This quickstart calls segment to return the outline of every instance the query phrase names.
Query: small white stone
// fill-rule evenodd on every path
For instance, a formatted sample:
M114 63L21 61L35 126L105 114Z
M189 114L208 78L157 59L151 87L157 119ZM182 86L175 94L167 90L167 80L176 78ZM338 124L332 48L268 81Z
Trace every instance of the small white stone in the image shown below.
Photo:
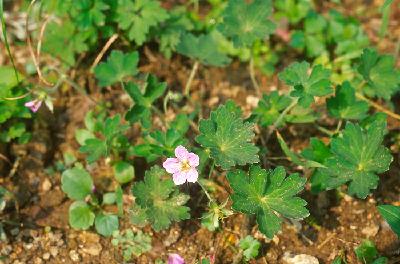
M248 106L249 105L253 108L257 107L259 100L259 98L252 95L248 95L246 98L246 102Z
M295 255L289 252L285 252L283 257L282 259L284 263L289 264L319 264L319 262L317 258L316 257L304 254Z
M54 257L56 257L58 254L58 248L56 247L51 247L50 250L50 254Z
M379 230L379 226L377 225L373 225L375 226L370 226L363 228L361 232L369 238L371 237L375 237Z
M50 190L52 186L52 185L49 179L47 178L46 177L41 186L42 190L42 191L46 192Z
M69 253L69 255L71 259L73 262L77 262L80 261L80 257L78 253L74 250L71 250Z
M42 258L45 260L51 259L50 258L50 253L47 252L43 254Z
M98 256L100 253L102 249L102 246L99 244L91 244L87 246L83 248L82 247L82 252L83 252L90 255L94 256Z

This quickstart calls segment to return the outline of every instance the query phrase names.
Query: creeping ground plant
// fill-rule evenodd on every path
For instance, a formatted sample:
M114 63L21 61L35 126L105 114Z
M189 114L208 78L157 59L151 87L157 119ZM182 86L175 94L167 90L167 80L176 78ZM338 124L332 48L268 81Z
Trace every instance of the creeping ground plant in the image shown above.
M29 248L50 263L66 262L99 263L103 261L176 264L191 263L275 263L301 251L309 252L324 263L385 263L397 253L389 250L379 252L383 247L379 238L387 234L388 244L397 245L396 236L400 236L399 171L400 70L399 65L398 21L390 22L391 12L398 9L396 1L368 1L360 6L359 1L255 0L162 1L158 0L69 0L0 1L2 40L0 78L0 241L8 246L0 249L0 262L20 263L32 261L23 258L27 253L16 254L14 249ZM69 242L48 258L37 244L48 232L48 226L53 227ZM88 245L87 236L94 239L96 246Z

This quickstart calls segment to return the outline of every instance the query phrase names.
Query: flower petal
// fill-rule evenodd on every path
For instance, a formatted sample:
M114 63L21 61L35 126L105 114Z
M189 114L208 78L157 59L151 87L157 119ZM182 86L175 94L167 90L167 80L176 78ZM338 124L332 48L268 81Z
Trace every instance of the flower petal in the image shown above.
M176 158L167 158L167 159L163 164L164 169L169 173L175 173L180 171L180 168L181 166L178 159Z
M179 172L181 171L174 173L173 176L173 180L176 186L177 185L181 185L185 183L186 181L186 173L184 172Z
M29 108L34 106L35 102L36 101L31 101L27 102L23 105Z
M188 182L192 182L193 183L197 181L198 177L198 171L196 169L192 168L186 173L186 179Z
M176 147L175 151L175 155L180 161L187 160L188 158L189 153L186 148L180 145L181 146Z
M35 99L37 100L30 101L25 103L24 106L28 107L33 112L37 112L39 109L42 103L42 102L43 101Z
M31 109L33 112L37 112L41 106L42 105L42 101L38 101Z
M199 156L193 153L189 153L188 156L189 165L192 167L195 167L199 166Z
M176 254L170 254L168 260L168 264L185 264L185 261L184 260L180 255Z

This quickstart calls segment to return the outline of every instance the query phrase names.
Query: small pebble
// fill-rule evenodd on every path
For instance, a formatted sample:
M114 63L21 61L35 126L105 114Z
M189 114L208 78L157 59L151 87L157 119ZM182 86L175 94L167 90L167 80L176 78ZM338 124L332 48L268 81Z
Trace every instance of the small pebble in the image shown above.
M377 225L373 225L375 226L370 226L363 228L361 232L363 232L361 233L367 236L367 238L374 237L375 237L379 230L379 226Z
M69 253L70 258L73 262L77 262L80 261L80 257L79 255L75 250L71 250Z
M283 263L290 264L319 264L319 262L317 258L316 257L304 254L302 254L296 255L289 252L285 252L283 258L282 257Z
M31 243L27 243L23 245L24 249L29 250L33 247L33 244Z
M42 191L46 192L50 190L52 186L52 185L49 179L47 178L46 177L41 186Z
M51 247L50 250L50 254L54 257L56 257L58 255L58 251L57 247Z
M50 253L47 252L43 254L42 258L45 260L51 259L50 258Z

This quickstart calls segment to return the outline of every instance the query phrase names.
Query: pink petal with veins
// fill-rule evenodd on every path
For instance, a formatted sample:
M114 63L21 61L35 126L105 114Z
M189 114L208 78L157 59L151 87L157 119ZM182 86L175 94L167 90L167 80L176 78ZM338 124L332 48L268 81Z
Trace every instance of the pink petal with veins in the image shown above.
M184 172L179 171L179 172L174 173L173 176L173 180L176 186L177 185L181 185L185 183L186 181L186 173Z
M185 261L184 260L180 255L176 254L170 254L168 260L168 264L185 264Z
M187 160L188 158L189 153L186 148L180 145L181 146L178 146L175 150L175 155L180 161Z
M188 182L192 182L193 183L197 181L198 177L198 172L195 168L191 168L186 174L186 179Z
M167 158L167 159L163 164L164 169L169 173L175 173L180 171L181 166L179 160L176 158Z
M193 153L189 153L188 156L189 165L192 167L195 167L199 166L199 156Z
M31 108L29 109L33 112L37 112L39 109L42 103L42 102L43 101L35 99L37 100L35 100L31 101L24 104L26 107Z

